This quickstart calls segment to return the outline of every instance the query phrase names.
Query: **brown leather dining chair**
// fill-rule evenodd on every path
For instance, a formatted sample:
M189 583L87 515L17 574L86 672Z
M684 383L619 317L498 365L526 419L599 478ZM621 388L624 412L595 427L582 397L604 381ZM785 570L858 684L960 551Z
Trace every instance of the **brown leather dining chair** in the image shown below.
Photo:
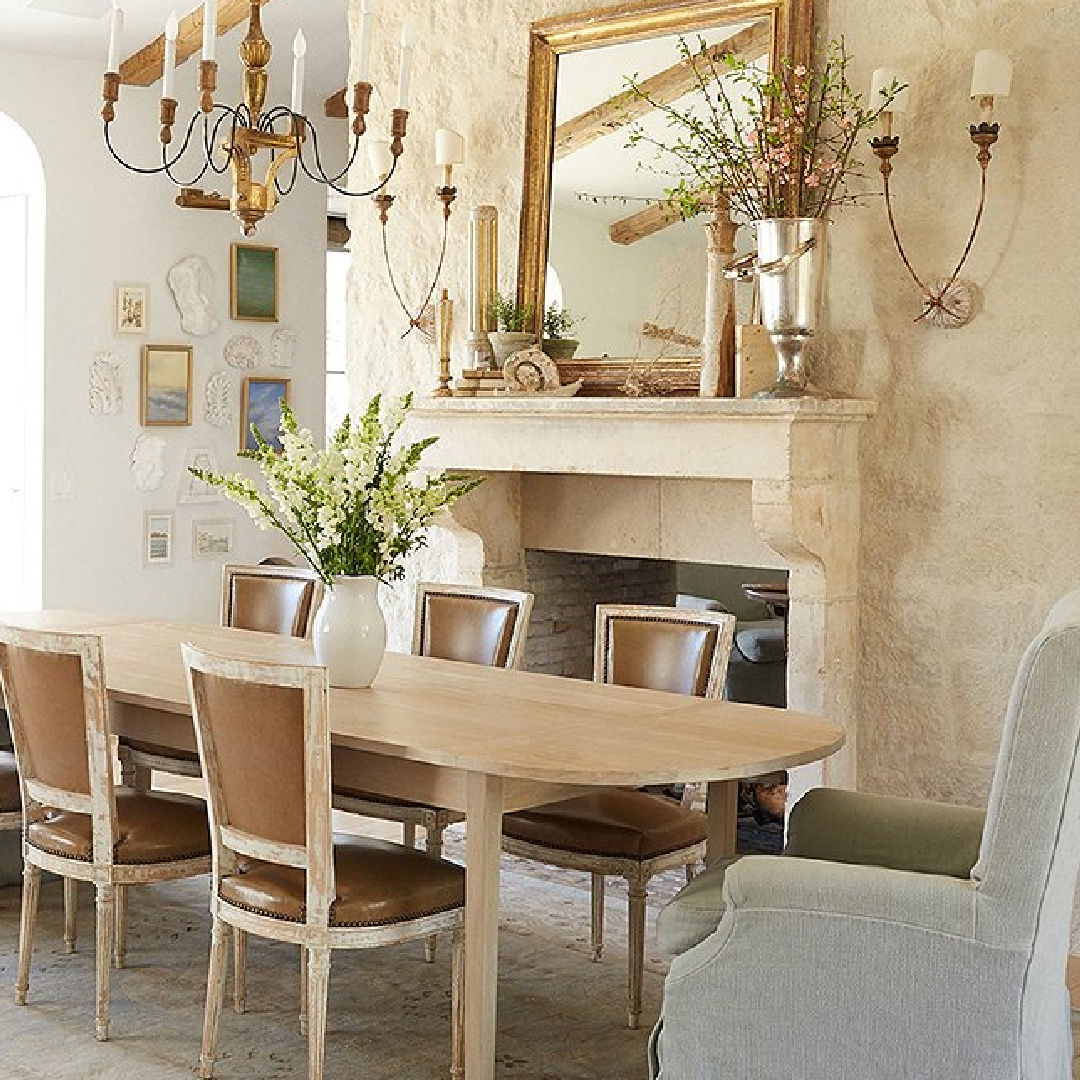
M494 588L422 583L417 585L412 654L498 667L518 668L522 660L533 601L532 593ZM415 829L418 824L425 828L425 850L436 857L441 855L443 833L447 825L464 819L460 813L367 792L340 781L334 781L334 808L369 817L402 823L404 843L415 847ZM334 758L343 765L348 756L346 749ZM335 776L346 770L335 768Z
M27 631L0 625L0 673L16 750L24 811L23 853L24 873L16 996L17 1004L26 1004L41 874L45 871L95 884L97 910L95 1035L101 1041L108 1039L110 980L115 928L124 926L120 912L128 886L206 874L210 869L210 840L205 805L197 799L114 786L111 732L105 689L101 639L95 636Z
M398 844L363 837L332 838L331 827L330 749L327 675L323 667L256 663L214 656L185 643L183 650L200 754L210 800L214 864L211 906L213 925L199 1077L212 1078L231 930L300 945L303 957L301 1023L308 1037L308 1080L322 1080L327 996L332 949L367 948L413 940L446 930L453 932L451 1078L463 1077L463 945L464 869ZM235 723L236 716L258 716L260 739L251 739L249 725Z
M628 1027L638 1028L641 1011L647 883L657 872L699 862L705 854L706 816L657 793L619 788L604 790L503 816L503 848L506 852L559 867L591 873L593 960L600 960L603 945L604 883L609 874L626 878L629 892L628 995ZM736 620L728 613L630 605L600 605L597 609L594 661L594 681L713 698L721 696Z
M323 585L313 570L291 566L226 564L222 569L221 626L306 638L310 636L315 614L322 597ZM187 777L199 777L200 771L197 753L124 736L119 741L119 752L125 777L135 787L149 789L152 769Z

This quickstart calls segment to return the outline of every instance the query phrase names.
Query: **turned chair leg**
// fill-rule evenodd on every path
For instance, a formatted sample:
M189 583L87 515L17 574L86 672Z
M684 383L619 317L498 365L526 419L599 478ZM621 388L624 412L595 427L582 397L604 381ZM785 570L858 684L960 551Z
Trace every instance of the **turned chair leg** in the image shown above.
M28 991L30 968L36 919L40 891L41 869L29 863L24 863L22 904L21 909L19 955L15 1002L19 1005L25 1005Z
M72 954L76 951L77 935L77 901L78 883L77 879L67 877L63 879L64 935L65 953Z
M451 1080L464 1080L464 995L464 929L458 928L453 932L452 947L452 1006Z
M434 814L425 823L425 851L428 856L436 859L441 858L443 847L443 840L446 823L442 818L442 814ZM434 962L438 937L434 934L425 939L425 961L429 963Z
M202 1044L198 1074L201 1080L212 1080L219 1021L223 1002L227 969L229 925L215 918L212 931L212 938L209 962Z
M113 957L113 940L116 913L116 887L111 884L98 884L96 895L96 958L95 1037L100 1041L108 1041L110 994L110 975Z
M628 880L629 891L628 932L628 1027L635 1030L639 1027L642 1005L642 992L646 915L646 881Z
M114 964L117 969L122 969L126 963L127 941L127 924L128 886L117 886L115 897L114 955Z
M247 933L235 927L233 931L234 967L233 1004L234 1012L242 1015L246 1009L246 978L247 956Z
M307 970L308 974L307 995L308 1029L308 1080L322 1080L324 1055L326 1020L326 1009L330 964L330 949L323 947L306 950L308 954Z
M599 962L601 958L603 949L604 923L605 885L605 876L598 873L591 873L591 938L592 958L593 962Z

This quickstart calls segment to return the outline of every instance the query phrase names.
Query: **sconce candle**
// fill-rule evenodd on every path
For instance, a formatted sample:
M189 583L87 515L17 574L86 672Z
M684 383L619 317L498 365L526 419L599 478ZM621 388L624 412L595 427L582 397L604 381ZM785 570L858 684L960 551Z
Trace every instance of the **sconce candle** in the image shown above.
M203 61L212 62L216 60L217 14L217 0L205 0L203 11L203 40L202 57Z
M436 130L435 137L435 151L436 165L445 167L462 164L465 158L465 141L463 136L459 133L450 129L441 128Z
M869 103L871 109L877 108L883 100L883 96L895 85L904 85L905 81L898 70L890 67L883 67L873 70ZM895 95L889 105L887 112L892 113L900 113L907 110L907 96L909 87L905 84L905 88Z
M120 51L124 24L124 13L115 3L111 14L109 46L106 70L110 72L118 72Z
M393 157L390 147L390 143L386 140L372 140L368 146L368 158L372 173L380 181L385 180L393 167Z

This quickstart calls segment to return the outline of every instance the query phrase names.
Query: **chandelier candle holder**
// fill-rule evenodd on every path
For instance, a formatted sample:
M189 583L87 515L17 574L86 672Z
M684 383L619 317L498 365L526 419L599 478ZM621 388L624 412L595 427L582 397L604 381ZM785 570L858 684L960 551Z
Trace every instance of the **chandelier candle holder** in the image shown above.
M1007 97L1011 91L1012 63L1005 53L982 49L975 55L970 97L979 102L980 122L969 126L969 135L977 150L977 160L980 167L980 193L975 217L965 246L951 273L928 284L915 269L903 245L895 219L890 180L900 145L899 136L893 134L893 114L906 111L908 87L896 94L880 114L881 134L870 141L870 146L878 158L889 225L896 250L911 278L922 294L925 305L915 321L927 321L942 328L956 328L967 324L973 318L975 310L972 287L959 277L971 251L984 214L987 194L987 171L991 158L991 148L999 138L999 125L993 118L995 99ZM891 68L879 68L872 73L871 102L880 101L890 88L904 84L898 72Z
M362 0L358 76L353 88L350 152L342 169L328 172L321 160L317 130L304 115L302 104L307 45L301 30L294 36L291 104L267 106L268 73L273 48L261 29L261 0L249 0L249 25L238 51L243 70L244 102L235 106L215 101L218 67L216 56L218 0L205 0L202 6L203 41L199 75L200 106L178 133L178 148L173 149L178 105L174 92L179 22L175 12L167 18L164 35L164 60L159 117L160 164L148 168L128 163L114 148L111 131L120 94L123 11L113 0L107 66L103 87L104 141L111 155L127 169L143 175L164 174L181 189L193 189L206 176L233 173L229 206L248 236L292 189L300 172L340 194L352 197L369 196L383 189L396 169L406 138L413 45L408 28L402 33L397 100L390 118L389 165L376 186L367 190L350 190L345 182L367 130L373 85L368 76L375 0ZM194 174L183 178L178 173L191 162ZM269 156L264 170L257 167L264 152Z
M439 282L447 250L449 222L453 204L457 196L457 189L453 183L453 167L465 163L465 141L461 133L441 127L435 134L435 165L442 170L442 184L436 188L436 194L442 205L442 233L439 253L434 272L420 304L414 309L407 303L398 284L390 251L388 232L389 215L396 198L387 187L396 162L392 145L382 140L373 140L368 147L369 162L372 172L381 181L372 197L379 215L382 235L382 249L389 282L399 305L409 321L404 337L416 328L428 343L435 342L435 315L431 302Z

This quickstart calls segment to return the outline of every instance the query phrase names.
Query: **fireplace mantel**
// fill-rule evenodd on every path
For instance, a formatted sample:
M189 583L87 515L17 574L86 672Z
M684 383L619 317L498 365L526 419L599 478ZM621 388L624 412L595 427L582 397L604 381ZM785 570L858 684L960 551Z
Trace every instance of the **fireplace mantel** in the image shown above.
M820 713L845 724L848 745L824 767L825 782L855 787L857 726L854 700L859 536L858 440L863 423L876 413L876 403L851 399L572 399L519 397L427 399L414 406L406 433L412 438L439 436L423 460L433 467L485 473L489 480L454 509L459 535L479 538L478 576L491 583L520 584L526 548L728 564L774 566L790 571L788 699L792 707Z

